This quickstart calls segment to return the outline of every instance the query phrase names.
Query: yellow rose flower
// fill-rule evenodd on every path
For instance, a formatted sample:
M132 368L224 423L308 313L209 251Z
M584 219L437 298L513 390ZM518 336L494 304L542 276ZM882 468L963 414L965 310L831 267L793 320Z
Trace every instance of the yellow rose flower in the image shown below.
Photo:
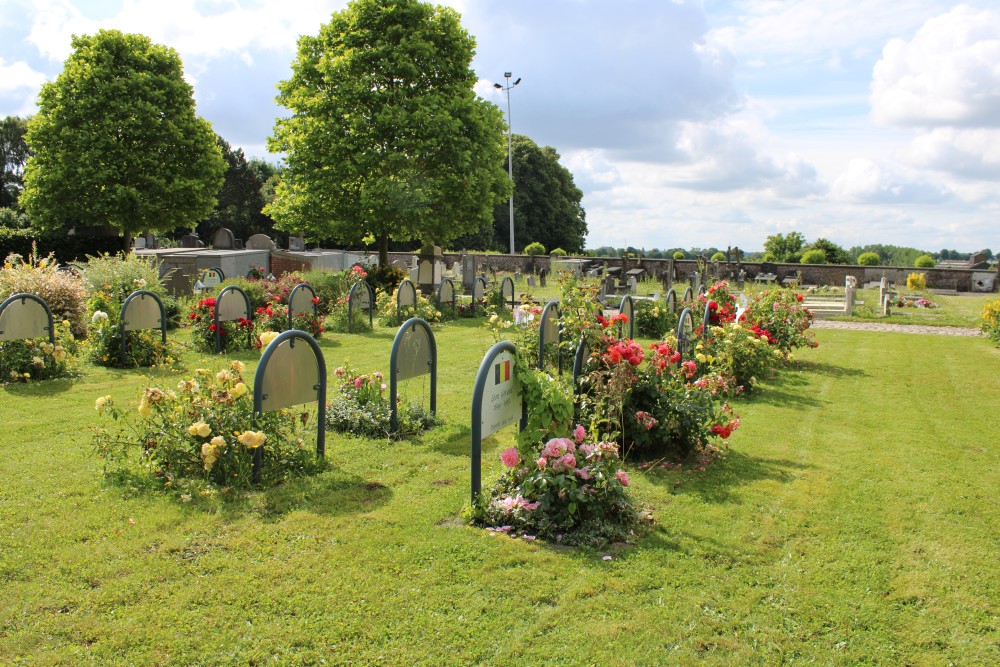
M237 360L233 360L230 365L230 369L242 375L245 371L245 364Z
M210 470L218 458L219 454L218 448L212 444L208 443L204 443L202 446L201 453L206 471Z
M266 436L263 432L245 431L238 437L238 441L246 447L250 449L255 449L261 446L266 441Z
M239 398L247 393L248 389L245 383L239 382L233 387L231 391L231 395L235 398Z
M188 430L189 434L193 436L208 437L211 433L211 427L206 423L202 421L198 421L191 425Z
M140 400L137 409L138 413L144 417L149 417L152 413L150 405L145 396Z
M225 438L220 435L214 437L210 440L210 444L218 448L225 448L226 444Z
M261 342L261 347L262 353L270 344L273 340L277 338L279 334L275 332L271 331L267 331L260 334L259 338Z
M102 413L108 405L109 406L112 402L112 398L110 395L106 395L95 400L95 408L98 413Z
M231 381L233 376L231 370L220 370L216 375L216 379L220 382L226 383Z

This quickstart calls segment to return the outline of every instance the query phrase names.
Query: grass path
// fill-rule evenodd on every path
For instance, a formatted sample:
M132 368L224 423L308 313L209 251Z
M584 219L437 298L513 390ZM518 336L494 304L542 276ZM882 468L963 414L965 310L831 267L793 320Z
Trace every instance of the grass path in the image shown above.
M736 406L744 421L725 460L704 470L632 472L635 497L653 508L657 524L636 546L572 550L486 534L462 525L459 514L468 493L468 404L473 374L490 342L482 331L464 323L442 328L439 410L446 424L413 443L371 442L329 434L329 472L240 500L196 499L191 503L103 481L87 435L95 397L109 392L121 401L134 398L140 376L89 367L81 380L0 388L4 427L0 434L0 664L267 664L532 665L793 664L980 665L1000 663L997 611L1000 602L997 421L1000 404L1000 353L985 340L887 333L818 330L819 349L802 352L799 364ZM324 340L329 368L349 361L361 370L387 366L391 333ZM498 452L510 443L507 434L487 442L486 469L496 475Z

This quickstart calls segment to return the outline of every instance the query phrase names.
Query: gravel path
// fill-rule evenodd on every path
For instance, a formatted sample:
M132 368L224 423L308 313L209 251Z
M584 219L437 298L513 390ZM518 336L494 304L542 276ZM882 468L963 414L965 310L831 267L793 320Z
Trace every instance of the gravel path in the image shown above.
M954 336L975 337L982 335L979 329L971 328L922 325L886 324L874 322L858 322L815 319L811 328L820 329L861 330L868 331L881 331Z

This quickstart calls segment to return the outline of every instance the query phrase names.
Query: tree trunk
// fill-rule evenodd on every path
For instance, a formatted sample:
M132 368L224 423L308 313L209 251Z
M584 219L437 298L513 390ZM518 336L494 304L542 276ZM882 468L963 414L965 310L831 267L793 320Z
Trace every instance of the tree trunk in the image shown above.
M122 249L123 254L127 256L131 251L131 244L132 240L131 236L129 232L123 232L122 239L123 242Z
M388 256L388 247L389 237L387 233L380 235L378 242L378 250L379 264L386 267L389 263Z

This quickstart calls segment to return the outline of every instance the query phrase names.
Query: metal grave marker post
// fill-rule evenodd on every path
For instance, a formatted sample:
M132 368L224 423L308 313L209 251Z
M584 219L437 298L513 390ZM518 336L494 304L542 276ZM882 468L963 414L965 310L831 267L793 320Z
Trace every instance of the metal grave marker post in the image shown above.
M678 361L678 368L686 357L692 341L693 333L693 323L692 314L690 308L684 308L679 317L677 332L677 349L681 357Z
M293 320L296 316L309 315L316 317L318 313L316 297L314 289L307 283L300 283L293 288L289 296L288 307L288 315L289 319L288 323L289 329L294 329L294 325Z
M480 276L473 279L471 295L472 296L471 311L474 317L477 303L481 300L485 298L486 286L486 280Z
M515 303L515 292L514 281L508 276L503 278L500 289L501 289L501 296L503 303L509 302L510 307L513 311Z
M166 316L164 307L158 295L148 290L138 290L129 295L123 304L120 318L121 338L120 362L124 366L126 362L127 352L128 331L138 330L161 329L162 344L166 345Z
M37 295L25 293L19 293L11 296L0 304L0 341L9 341L36 338L47 336L50 343L55 344L54 320L51 310L45 301Z
M710 308L711 300L706 300L706 302L703 317L703 336L707 337L710 325L711 319L711 310Z
M574 387L577 387L579 378L582 374L590 356L590 350L585 338L582 338L577 346L573 366L573 381Z
M317 456L321 458L325 455L325 413L327 389L327 377L325 360L319 345L312 336L303 331L293 329L281 333L264 349L254 377L254 420L265 412L316 401L318 405L317 432ZM259 481L263 456L261 448L254 450L253 475L254 481Z
M373 327L373 312L374 294L370 285L365 280L358 280L350 287L348 302L349 309L348 326L349 331L353 323L353 312L355 308L367 311L369 318L369 327Z
M453 279L448 278L442 278L438 291L437 306L439 310L444 311L444 304L449 304L452 310L454 310L455 302L455 292Z
M235 285L230 285L223 289L216 299L216 304L214 316L215 332L215 349L218 354L222 348L222 329L221 322L244 320L252 320L252 307L249 297L243 289ZM248 332L248 347L253 346L253 326L247 326Z
M517 352L515 347L510 341L500 341L491 347L484 357L476 376L473 392L471 412L471 497L474 504L481 490L481 451L482 439L519 420L519 428L524 429L527 415L520 383L516 377L515 368Z
M627 294L622 299L619 309L619 312L627 317L628 331L628 338L630 339L634 338L635 323L634 320L634 303L632 297ZM621 326L619 334L620 336L624 335L624 326Z
M414 317L406 321L399 329L394 339L390 356L390 394L391 418L390 427L393 432L398 430L397 398L399 381L430 374L430 413L436 415L437 355L435 338L429 324L423 319Z
M407 279L401 282L397 290L397 321L401 316L402 308L408 306L412 306L416 304L416 288L414 284L411 280Z
M689 285L683 295L682 299L682 303L686 303L693 300L694 294L693 290Z
M667 293L665 299L666 306L667 310L671 315L677 312L677 296L675 290L672 288L670 288Z
M561 338L561 328L559 320L560 314L558 301L553 300L546 304L541 314L539 330L539 351L538 368L544 371L545 349L546 345L553 342L557 343L557 357L558 371L561 376L562 369L562 359L560 346Z
M738 297L740 304L737 309L735 320L738 324L739 323L747 309L748 304L748 300L746 294L739 294Z

